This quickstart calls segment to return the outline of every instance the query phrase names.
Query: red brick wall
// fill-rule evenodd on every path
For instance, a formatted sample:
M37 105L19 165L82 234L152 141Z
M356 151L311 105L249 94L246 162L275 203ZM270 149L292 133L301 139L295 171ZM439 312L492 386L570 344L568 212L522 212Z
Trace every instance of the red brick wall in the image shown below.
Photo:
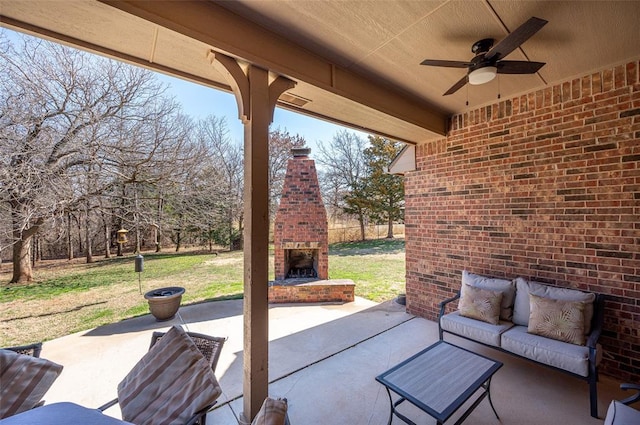
M417 170L406 174L406 209L407 307L409 312L436 320L438 302L460 289L461 270L499 277L513 278L520 276L554 285L607 294L605 328L601 340L607 353L601 371L632 382L640 382L640 104L639 61L634 61L452 117L447 138L418 146L416 154Z

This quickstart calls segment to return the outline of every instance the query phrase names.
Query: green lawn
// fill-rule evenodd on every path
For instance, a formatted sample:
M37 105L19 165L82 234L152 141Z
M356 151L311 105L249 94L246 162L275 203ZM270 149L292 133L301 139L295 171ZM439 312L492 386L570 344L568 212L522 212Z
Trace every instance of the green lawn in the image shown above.
M218 254L191 253L144 253L144 272L139 275L134 272L134 255L101 260L91 264L75 263L40 264L35 271L36 280L30 285L11 285L3 282L0 291L0 346L14 345L49 339L148 313L147 303L141 294L155 288L169 286L183 286L186 290L182 304L242 297L243 287L243 252L222 252ZM374 240L362 242L343 243L331 245L329 251L329 276L336 279L352 279L356 284L356 295L378 302L390 299L404 291L405 266L404 257L404 240ZM6 283L10 277L6 269L1 277Z

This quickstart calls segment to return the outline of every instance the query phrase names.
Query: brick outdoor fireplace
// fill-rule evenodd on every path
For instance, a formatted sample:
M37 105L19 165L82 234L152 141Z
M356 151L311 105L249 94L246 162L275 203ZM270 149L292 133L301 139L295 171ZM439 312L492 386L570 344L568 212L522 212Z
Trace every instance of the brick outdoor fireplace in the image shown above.
M305 278L328 279L328 228L326 210L323 204L314 161L308 157L311 149L305 148L292 149L293 158L288 161L280 204L276 214L274 229L274 247L275 275L276 281L291 278Z
M309 158L310 148L295 148L291 151L293 156L288 162L279 208L276 214L274 226L274 257L275 281L270 285L269 296L271 302L302 302L353 301L354 284L350 281L328 281L328 227L327 216L320 192L314 160Z

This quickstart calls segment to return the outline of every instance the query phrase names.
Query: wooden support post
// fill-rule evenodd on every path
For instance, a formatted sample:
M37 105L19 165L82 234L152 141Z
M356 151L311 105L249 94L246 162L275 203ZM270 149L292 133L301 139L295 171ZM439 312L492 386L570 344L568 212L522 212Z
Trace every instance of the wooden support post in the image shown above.
M294 82L283 77L276 77L270 84L269 71L250 65L245 73L233 58L210 51L209 61L229 79L238 103L239 115L245 125L244 142L244 214L245 218L244 237L244 303L243 404L242 421L248 423L255 417L268 393L268 254L269 232L269 187L268 183L269 149L269 126L273 118L273 113L278 97L285 91L294 86Z

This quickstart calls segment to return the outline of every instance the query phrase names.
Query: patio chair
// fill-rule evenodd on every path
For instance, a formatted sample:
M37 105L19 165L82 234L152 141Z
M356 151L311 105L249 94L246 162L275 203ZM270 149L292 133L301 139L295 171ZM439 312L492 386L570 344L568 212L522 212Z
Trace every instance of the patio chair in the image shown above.
M204 425L206 421L206 413L211 409L222 392L214 374L214 370L223 344L226 339L197 334L193 337L177 326L173 326L167 333L153 336L150 349L134 367L118 386L118 397L97 409L103 411L119 403L123 419L138 425L163 425L167 424Z
M640 385L636 384L623 384L619 387L624 390L634 390L638 392L636 394L622 400L614 400L610 403L605 420L605 425L631 425L640 424L640 411L629 406L629 405L640 401Z
M215 337L203 334L192 332L185 332L192 340L208 362L214 374L224 344L227 340L227 338L219 337ZM166 333L164 332L153 332L149 349L151 349Z
M5 349L13 351L20 354L24 354L32 357L39 358L42 348L42 342L39 342L20 346L9 347L3 348Z

